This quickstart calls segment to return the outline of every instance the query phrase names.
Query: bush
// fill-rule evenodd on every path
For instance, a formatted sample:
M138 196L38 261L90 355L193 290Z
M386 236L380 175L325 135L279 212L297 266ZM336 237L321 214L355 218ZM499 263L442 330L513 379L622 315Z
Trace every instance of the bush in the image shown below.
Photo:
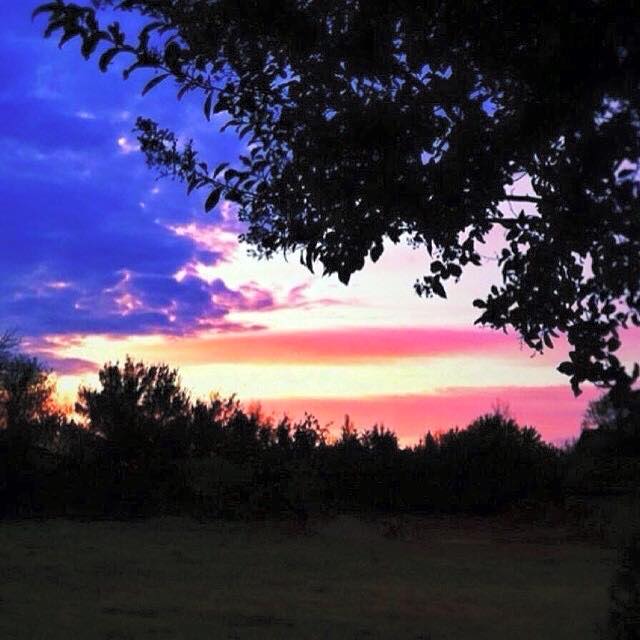
M560 488L560 455L558 451L543 442L534 428L521 427L512 419L497 413L479 418L466 429L453 429L437 438L435 450L432 443L428 456L430 473L439 481L432 488L436 505L447 510L495 511L526 498L553 496Z

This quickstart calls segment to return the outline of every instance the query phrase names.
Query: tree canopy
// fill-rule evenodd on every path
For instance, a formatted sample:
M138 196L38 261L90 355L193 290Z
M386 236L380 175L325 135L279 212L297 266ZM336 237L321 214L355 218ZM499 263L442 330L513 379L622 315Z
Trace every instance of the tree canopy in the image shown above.
M166 365L147 365L127 358L123 365L108 363L99 371L99 380L102 388L98 391L82 386L79 390L76 411L88 420L92 430L111 441L127 455L136 456L157 439L175 429L189 412L189 396L182 388L177 372Z
M640 143L640 19L637 3L621 0L586 0L579 2L515 2L442 0L365 2L350 0L93 0L90 7L59 0L42 5L34 12L47 14L46 36L60 32L60 45L77 36L86 59L95 54L104 72L116 57L128 60L125 77L138 68L155 70L143 92L170 78L176 83L179 98L191 91L201 94L205 118L217 114L246 141L248 151L234 163L210 167L189 143L181 147L175 134L142 117L136 127L148 164L186 181L189 189L207 188L206 210L211 210L221 197L237 202L246 228L243 238L259 256L296 252L310 270L319 263L326 274L336 273L344 284L366 261L379 259L386 240L424 247L430 256L428 273L414 285L420 295L445 297L448 280L457 281L467 266L482 264L481 246L493 229L501 228L506 236L498 258L503 281L474 303L481 311L476 322L499 329L513 328L533 350L544 351L563 333L571 344L570 359L559 366L577 394L583 381L609 386L638 377L638 367L629 375L617 357L620 329L640 322L640 220L638 202ZM107 8L135 14L144 20L134 39L127 37L117 22L101 25L101 12Z
M55 401L55 384L48 370L37 358L33 358L19 352L20 339L10 331L0 335L0 430L17 431L32 423L42 423L51 418L56 418L60 413Z

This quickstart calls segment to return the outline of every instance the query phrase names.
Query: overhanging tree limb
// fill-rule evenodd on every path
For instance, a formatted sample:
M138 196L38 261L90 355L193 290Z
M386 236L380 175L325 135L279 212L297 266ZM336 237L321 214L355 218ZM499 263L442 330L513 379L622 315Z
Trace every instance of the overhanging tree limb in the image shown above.
M540 351L553 345L552 337L563 332L571 346L570 359L559 367L577 392L582 381L611 386L631 379L616 356L619 330L640 322L640 209L634 172L615 173L622 161L640 159L640 21L634 4L606 0L581 4L579 9L551 1L538 5L534 21L526 3L442 1L436 13L423 3L393 2L384 5L341 0L319 3L300 0L248 4L230 0L100 2L84 7L61 0L40 7L49 18L46 33L61 32L61 43L79 37L83 56L90 57L99 46L118 47L137 58L131 68L153 68L173 75L181 87L202 91L205 115L219 113L250 149L223 176L225 194L240 203L246 241L262 256L301 250L306 266L319 260L325 272L346 281L370 259L379 259L386 238L397 243L402 236L429 251L431 272L415 286L421 295L447 295L443 282L459 278L466 265L482 263L476 248L496 222L508 228L500 260L502 282L483 297L479 322L495 328L513 327L531 348ZM184 153L154 154L162 141L158 131L157 144L148 146L152 163L184 178L190 189L212 185ZM101 30L95 7L107 6L139 14L146 21L136 45L129 45L116 22ZM498 208L503 201L536 204L539 216L503 218ZM503 194L515 174L529 175L535 195Z

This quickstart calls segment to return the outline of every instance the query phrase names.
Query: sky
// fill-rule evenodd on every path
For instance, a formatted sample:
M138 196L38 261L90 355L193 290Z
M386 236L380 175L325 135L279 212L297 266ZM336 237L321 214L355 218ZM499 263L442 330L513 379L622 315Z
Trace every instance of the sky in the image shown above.
M516 337L474 326L473 298L481 297L499 277L494 257L501 238L487 243L485 265L465 273L459 284L449 288L447 300L425 300L415 295L412 283L429 270L428 254L403 244L386 246L382 259L354 275L348 286L305 270L296 257L258 261L237 240L242 229L233 206L224 200L212 213L204 214L204 194L186 195L183 185L157 178L145 165L132 130L137 115L151 117L197 145L211 165L235 159L244 147L231 133L220 134L221 115L206 122L196 96L175 100L175 87L167 81L143 98L140 91L148 77L141 73L125 82L116 69L101 75L95 61L84 62L74 42L59 51L55 41L40 38L44 19L31 23L29 2L11 2L3 11L0 39L0 188L2 199L0 245L0 330L15 329L24 339L24 348L55 370L61 399L72 404L78 384L96 385L98 368L107 361L121 361L127 356L178 367L184 384L197 397L235 394L247 405L259 402L266 415L300 417L307 411L338 429L347 413L361 429L380 423L394 430L405 445L415 442L427 432L462 425L502 404L518 421L535 426L548 441L560 442L578 435L582 412L597 392L590 388L574 399L566 377L554 370L568 350L561 340L553 351L535 356ZM622 355L638 360L640 340L630 338Z

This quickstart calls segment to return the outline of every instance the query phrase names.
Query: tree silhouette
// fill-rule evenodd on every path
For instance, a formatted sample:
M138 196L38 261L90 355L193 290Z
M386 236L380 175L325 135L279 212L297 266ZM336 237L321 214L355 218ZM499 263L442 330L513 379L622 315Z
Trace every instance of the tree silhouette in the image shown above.
M552 447L543 442L537 431L530 427L521 427L511 418L496 413L479 417L464 430L452 429L439 436L436 460L436 474L446 487L443 504L448 508L468 510L493 511L530 496L548 494L556 488L559 477L558 452Z
M57 412L54 400L54 384L49 373L37 359L20 354L4 358L0 369L0 426L10 430L24 428L41 420Z
M0 363L6 362L9 357L14 349L18 346L20 342L18 338L11 332L7 331L0 335Z
M191 413L191 419L189 424L187 437L189 454L196 458L206 457L214 453L219 453L223 445L224 433L224 428L232 415L240 409L238 401L233 397L226 399L214 394L208 403L198 400L194 404Z
M590 402L585 412L582 424L582 432L577 444L578 451L584 451L597 452L605 458L606 464L613 465L616 455L633 456L640 454L640 425L638 421L640 414L640 390L635 389L628 385L619 385L599 398ZM613 476L620 476L619 470L615 470Z
M52 460L53 450L65 421L55 402L55 385L48 370L37 360L15 351L21 342L12 334L5 334L0 340L0 514L9 512L27 514L32 514L42 506L42 496L50 490L48 473L55 464Z
M174 134L146 118L137 121L141 146L149 164L209 192L205 208L210 211L222 196L239 204L247 241L259 256L296 252L311 270L318 261L326 273L336 273L345 284L353 273L382 254L385 240L397 243L403 238L426 249L431 258L428 274L414 285L419 294L446 296L445 282L458 279L468 264L481 264L480 246L496 227L506 234L498 259L503 281L475 304L482 310L478 322L497 328L514 327L530 348L541 352L563 333L573 348L558 370L569 376L575 393L584 380L607 386L630 379L615 354L620 344L618 330L629 322L640 325L640 218L638 214L640 27L636 5L608 0L574 5L545 1L532 11L529 3L390 0L382 5L352 0L247 2L231 0L93 0L90 7L58 0L40 6L34 13L48 14L47 36L61 30L61 45L77 36L86 59L100 49L99 66L104 72L116 57L126 59L125 78L136 69L154 69L144 93L169 77L175 81L179 98L190 91L201 94L206 119L217 114L248 143L249 151L233 166L208 167L189 143L181 148ZM105 7L138 14L144 21L135 39L128 39L116 21L103 28L97 18ZM516 184L528 176L530 189Z
M173 448L185 448L187 424L190 412L190 401L188 395L181 387L178 372L165 365L149 365L127 358L123 365L107 363L99 373L101 389L95 390L85 387L79 389L76 411L87 419L90 429L105 438L116 447L119 453L129 460L147 452L151 448L162 446Z

